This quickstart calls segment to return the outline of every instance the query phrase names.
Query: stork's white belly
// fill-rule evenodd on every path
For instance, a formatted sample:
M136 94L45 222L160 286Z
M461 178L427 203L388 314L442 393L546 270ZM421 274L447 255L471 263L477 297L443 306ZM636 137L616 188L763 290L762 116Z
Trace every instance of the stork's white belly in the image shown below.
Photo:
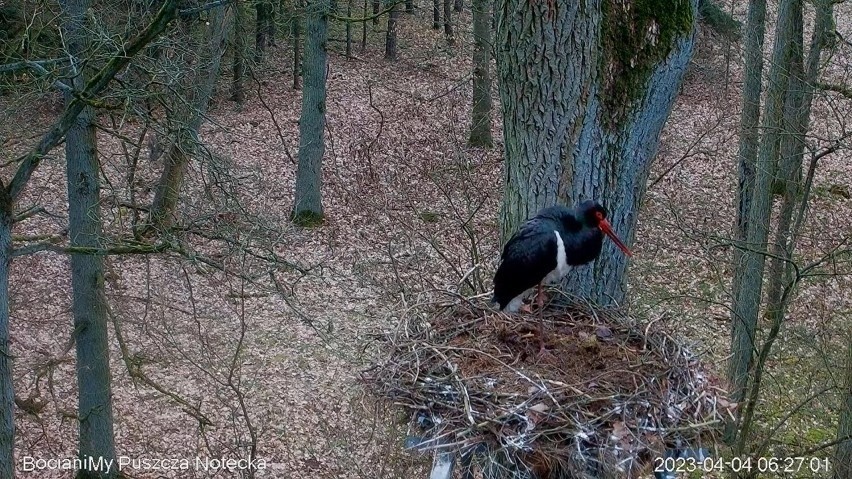
M556 268L546 275L542 282L545 284L552 284L557 282L568 273L569 266L566 259L566 253L564 243L558 231L554 230L557 242L557 263ZM517 312L523 303L523 299L532 293L535 289L535 286L525 291L511 300L509 304L504 308L506 312L513 313Z
M569 266L566 260L566 253L564 243L558 231L554 230L557 242L557 263L556 268L549 273L544 279L543 282L547 284L551 284L557 282L568 273Z

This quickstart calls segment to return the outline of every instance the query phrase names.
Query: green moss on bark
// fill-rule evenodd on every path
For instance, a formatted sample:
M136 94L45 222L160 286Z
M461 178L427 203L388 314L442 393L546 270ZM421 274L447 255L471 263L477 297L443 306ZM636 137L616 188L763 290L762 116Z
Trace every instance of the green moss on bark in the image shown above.
M324 216L323 214L310 211L304 210L302 211L291 213L291 220L293 224L300 227L309 228L321 226L324 221Z
M643 96L647 82L657 65L667 57L673 48L677 39L689 34L692 30L695 19L692 2L688 0L604 0L603 6L602 45L603 49L602 68L605 106L614 113L613 118L618 119L629 109L631 104Z

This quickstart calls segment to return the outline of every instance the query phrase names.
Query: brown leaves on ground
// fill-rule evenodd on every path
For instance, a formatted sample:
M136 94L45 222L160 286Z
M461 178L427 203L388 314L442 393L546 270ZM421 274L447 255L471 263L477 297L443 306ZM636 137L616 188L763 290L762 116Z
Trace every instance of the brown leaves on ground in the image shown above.
M442 33L430 31L428 13L400 17L400 62L382 61L382 36L370 29L369 49L350 61L338 53L330 55L327 146L323 172L326 223L318 229L294 229L288 225L295 174L300 94L289 89L291 49L282 41L258 70L242 108L226 101L228 77L223 79L200 138L217 160L195 159L189 173L180 211L197 226L215 223L234 237L265 225L271 250L302 270L279 268L256 285L225 276L206 266L171 257L114 257L108 288L113 315L121 324L133 358L151 378L207 414L217 426L203 429L183 407L156 391L132 382L116 344L111 351L118 451L130 457L246 456L251 437L246 420L256 429L257 455L274 464L264 477L423 477L422 465L401 450L401 427L377 415L357 382L358 372L378 355L371 342L375 329L394 329L406 308L439 290L487 289L498 255L496 222L501 184L501 122L495 114L493 151L466 147L471 97L469 35L457 32L455 47L447 47ZM721 370L727 349L730 248L724 244L732 226L740 76L737 44L728 51L724 42L705 37L665 131L641 213L630 276L631 307L666 331L695 343L695 351ZM44 253L14 259L11 284L11 346L17 397L49 401L34 416L19 408L17 456L73 457L76 449L76 393L73 353L66 353L71 333L69 267L66 257ZM842 258L800 287L783 343L769 366L786 382L772 392L779 416L832 380L823 367L852 312L852 281L848 260ZM852 189L848 148L822 159L800 252L803 263L818 258L848 236L852 204L841 192ZM611 367L637 358L639 345L624 339L617 327L606 332L585 321L553 330L547 320L543 368ZM0 143L5 161L32 145L57 114L60 102L54 95L0 95ZM51 215L37 215L16 225L16 236L58 234L67 226L66 183L61 149L39 168L20 205L42 205ZM104 216L108 235L125 237L131 211L118 205L129 198L121 140L99 130L100 157L104 174ZM816 98L811 144L816 150L829 144L848 119L849 101L827 91ZM537 323L530 319L491 330L502 353L533 362L538 354ZM830 398L819 397L789 428L787 443L800 443L805 428L829 436L834 413ZM132 186L139 204L149 204L163 163L157 160L142 164ZM825 82L850 84L850 50L844 43L826 62ZM238 246L195 241L200 251L238 266L244 258ZM837 4L838 32L852 39L852 3ZM121 134L132 139L141 126L128 119ZM263 269L260 260L247 260L246 267L256 274ZM554 407L542 400L549 410L532 410L539 423ZM463 368L485 368L481 358L472 358ZM253 221L233 224L235 210ZM222 193L228 185L242 209ZM135 477L156 477L155 473L137 470ZM743 19L745 2L737 2L737 14ZM3 175L9 178L15 165L6 165Z

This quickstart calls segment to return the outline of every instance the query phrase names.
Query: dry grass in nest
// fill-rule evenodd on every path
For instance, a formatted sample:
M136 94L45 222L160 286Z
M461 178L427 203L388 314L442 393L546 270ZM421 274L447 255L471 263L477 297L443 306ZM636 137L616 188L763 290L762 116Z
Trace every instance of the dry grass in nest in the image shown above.
M683 345L651 324L643 324L618 311L574 302L563 295L559 305L550 305L540 313L509 315L490 309L484 302L459 299L408 310L395 331L379 336L386 356L363 375L376 397L411 413L411 427L422 439L416 447L421 450L454 451L469 465L472 457L486 460L483 467L506 467L518 478L532 474L537 477L632 476L674 444L685 447L712 444L731 408L719 381Z

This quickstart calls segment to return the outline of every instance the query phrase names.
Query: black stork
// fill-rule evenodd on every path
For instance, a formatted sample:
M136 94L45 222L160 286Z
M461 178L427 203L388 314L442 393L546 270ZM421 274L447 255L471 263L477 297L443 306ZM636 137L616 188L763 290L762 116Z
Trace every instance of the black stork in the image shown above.
M494 277L494 294L492 300L501 310L513 313L519 310L528 291L538 284L537 302L539 307L543 306L542 284L558 282L568 271L570 266L584 265L597 258L602 250L604 233L628 256L633 255L614 232L606 218L608 213L603 206L593 201L584 201L573 209L563 206L554 206L543 209L534 217L525 222L504 247L501 262Z

